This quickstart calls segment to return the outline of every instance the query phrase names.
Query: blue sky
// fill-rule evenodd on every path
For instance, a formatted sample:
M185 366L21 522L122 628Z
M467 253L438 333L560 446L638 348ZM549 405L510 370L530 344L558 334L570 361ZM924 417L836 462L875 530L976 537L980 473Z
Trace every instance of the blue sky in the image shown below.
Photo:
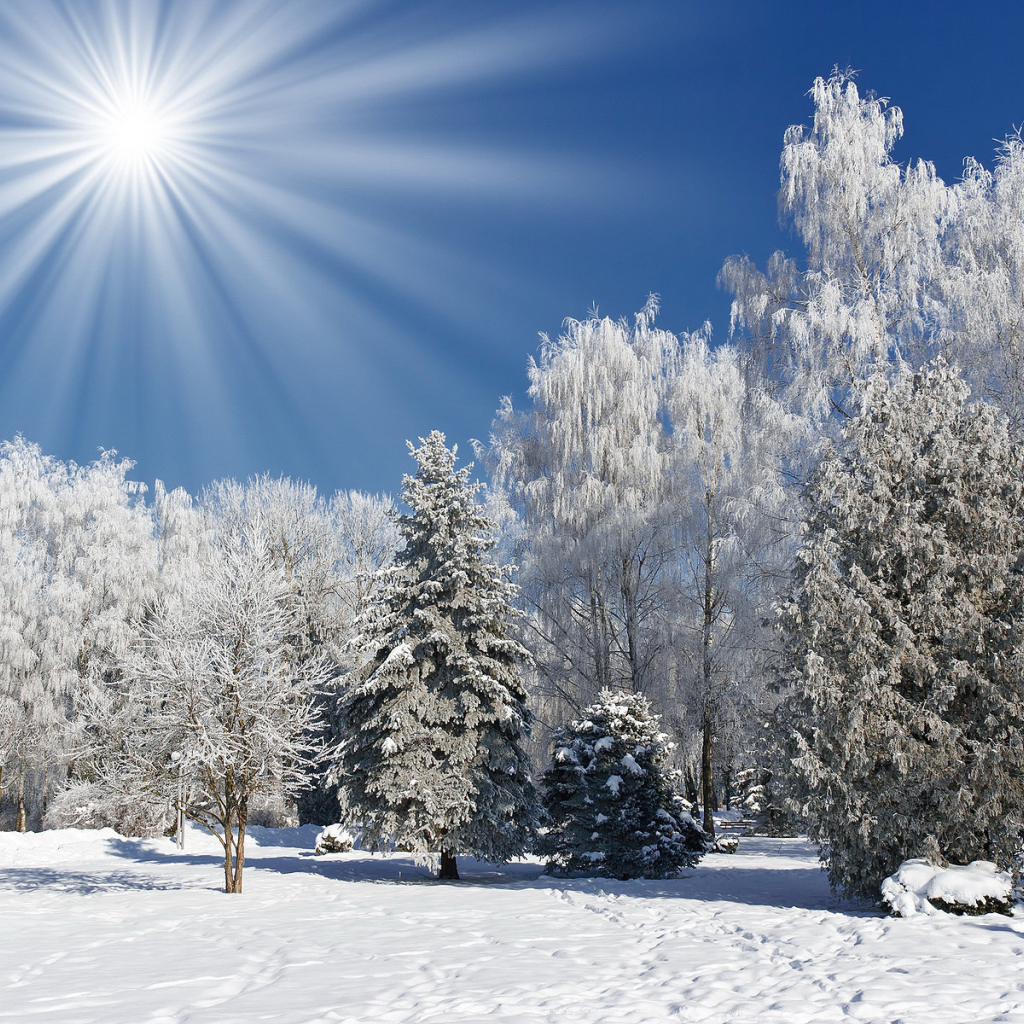
M878 4L789 1L579 0L431 0L192 0L170 4L146 0L8 2L0 11L0 438L19 432L59 457L87 461L103 446L138 461L136 477L197 489L214 478L267 472L309 479L320 487L395 491L410 463L403 442L439 427L469 455L469 438L485 438L501 395L523 402L527 358L566 316L629 315L657 291L663 327L687 331L710 319L718 339L727 337L729 299L714 282L725 257L743 251L758 261L792 242L776 221L778 160L784 128L810 119L809 85L836 64L859 69L859 83L902 107L907 130L897 157L932 159L946 180L957 178L966 154L990 163L996 142L1024 121L1019 52L1024 10L1016 5Z

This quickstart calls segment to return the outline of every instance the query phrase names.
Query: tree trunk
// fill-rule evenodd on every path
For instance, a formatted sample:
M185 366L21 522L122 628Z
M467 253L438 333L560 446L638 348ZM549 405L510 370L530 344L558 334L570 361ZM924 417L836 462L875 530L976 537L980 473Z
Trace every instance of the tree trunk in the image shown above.
M715 836L713 813L715 801L713 779L712 719L710 709L706 707L703 718L702 775L703 830L711 837Z
M698 805L700 802L700 787L698 777L692 766L688 760L684 774L684 787L686 799L693 805Z
M225 893L242 893L244 857L244 845L246 826L246 808L244 803L232 813L225 814L223 825L224 867ZM234 828L237 819L237 836Z
M244 846L247 823L247 799L242 799L240 803L238 815L238 833L235 848L235 861L231 893L242 893L243 871L245 857Z
M223 835L224 859L225 892L230 894L233 890L233 845L234 839L231 821L227 820L223 824L224 831Z
M623 601L629 665L631 680L631 689L637 693L644 693L643 671L640 662L638 637L639 629L639 615L637 605L638 575L631 560L623 558L621 594Z
M445 851L440 852L440 864L438 878L440 880L459 880L459 876L457 868L456 856Z
M591 626L591 634L593 642L594 668L598 689L604 689L608 684L608 674L606 651L605 647L606 635L603 626L603 618L599 595L596 590L591 589L590 598Z
M15 830L22 833L27 831L26 811L25 800L25 778L23 770L19 778L18 791L16 803L16 809Z
M713 493L706 489L705 502L708 516L707 527L707 545L704 562L703 625L702 636L703 718L702 764L703 829L711 838L715 835L713 817L714 806L712 709L713 705L712 683L713 677L712 650L713 635L712 630L716 618L715 569L715 539L712 527L711 513Z

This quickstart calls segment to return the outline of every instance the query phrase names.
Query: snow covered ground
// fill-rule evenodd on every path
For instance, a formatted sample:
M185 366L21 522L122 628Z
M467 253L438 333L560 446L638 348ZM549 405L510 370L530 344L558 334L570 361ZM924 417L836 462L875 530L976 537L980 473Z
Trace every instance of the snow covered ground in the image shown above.
M531 862L497 870L467 861L462 883L438 884L406 857L374 857L356 852L316 858L311 853L318 828L252 831L242 896L219 893L219 849L213 839L193 830L183 854L168 840L128 840L110 832L0 833L0 1022L79 1024L253 1024L536 1022L623 1024L675 1021L776 1024L840 1021L928 1024L1024 1021L1024 911L1012 917L891 919L837 902L830 894L811 848L801 840L742 838L737 855L711 855L682 879L660 882L549 879Z

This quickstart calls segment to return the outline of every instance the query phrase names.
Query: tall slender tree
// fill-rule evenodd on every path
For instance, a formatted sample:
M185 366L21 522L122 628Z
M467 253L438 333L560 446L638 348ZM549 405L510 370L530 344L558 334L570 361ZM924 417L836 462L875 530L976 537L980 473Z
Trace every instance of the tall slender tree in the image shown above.
M800 434L798 423L769 395L752 364L732 345L711 349L702 333L687 335L669 394L674 452L671 487L679 509L678 569L674 578L680 604L676 630L688 669L686 694L701 738L701 800L704 832L714 835L716 745L731 724L747 719L763 685L760 655L764 647L763 616L782 580L794 530L788 518L792 501L784 479L788 449Z
M397 523L405 543L391 566L381 570L381 595L365 617L359 642L366 663L358 670L344 711L350 734L341 749L338 769L342 810L352 820L362 822L365 843L372 848L395 846L440 858L440 878L458 878L456 856L462 853L501 863L523 852L536 820L536 797L524 748L531 721L520 671L529 654L510 634L514 589L505 569L487 557L494 544L492 524L474 498L478 487L469 481L470 466L455 469L456 451L446 447L444 435L436 430L411 451L419 466L415 476L404 477L402 497L409 510Z

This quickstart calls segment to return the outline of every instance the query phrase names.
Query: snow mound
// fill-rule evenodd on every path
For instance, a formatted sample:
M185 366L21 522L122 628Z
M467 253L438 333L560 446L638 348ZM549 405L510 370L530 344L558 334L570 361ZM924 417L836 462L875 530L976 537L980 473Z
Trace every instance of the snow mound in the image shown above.
M882 898L895 916L908 917L918 914L936 914L944 911L959 914L1010 913L1012 908L1012 880L1009 874L1002 872L991 862L977 861L965 866L952 865L942 868L922 859L913 859L902 863L896 873L883 881L881 888Z
M735 836L718 836L715 840L712 847L712 852L728 854L735 854L739 846L739 838Z

